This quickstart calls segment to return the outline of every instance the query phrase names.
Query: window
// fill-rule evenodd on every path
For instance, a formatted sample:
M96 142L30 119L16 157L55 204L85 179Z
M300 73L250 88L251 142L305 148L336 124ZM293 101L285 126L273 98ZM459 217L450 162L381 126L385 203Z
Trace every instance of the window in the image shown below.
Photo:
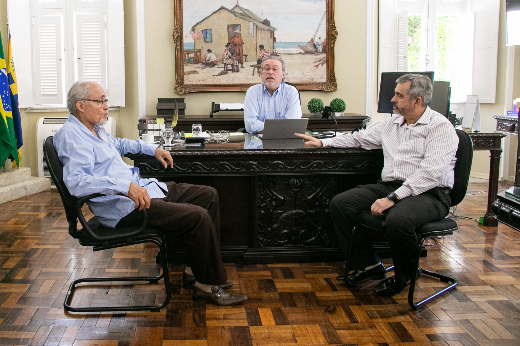
M205 29L207 30L202 30L202 34L204 39L204 42L208 42L211 43L212 41L212 30L210 29Z
M72 84L78 80L89 80L98 82L107 92L111 106L124 106L124 73L123 0L8 0L8 16L17 20L9 20L12 39L13 56L17 69L20 98L20 107L66 107L66 94Z
M380 13L385 13L380 19L380 72L405 71L435 71L435 80L450 82L452 103L462 103L466 101L467 95L478 94L480 102L495 103L498 41L499 0L380 0Z

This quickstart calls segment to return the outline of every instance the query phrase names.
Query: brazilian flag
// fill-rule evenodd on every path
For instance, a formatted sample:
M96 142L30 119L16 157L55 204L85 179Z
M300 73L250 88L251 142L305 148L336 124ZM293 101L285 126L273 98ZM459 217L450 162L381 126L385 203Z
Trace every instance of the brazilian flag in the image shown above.
M11 34L9 33L8 51L7 55L8 59L6 68L10 90L11 105L15 136L18 152L18 161L21 161L21 147L23 144L22 132L21 119L19 108L18 95L17 82L12 54L11 41ZM19 162L13 162L13 168L15 168L15 165L19 166Z
M2 168L6 160L10 159L19 165L18 153L12 115L10 92L5 60L4 57L2 41L0 35L0 96L1 100L0 107L0 111L2 118L0 121L0 168Z

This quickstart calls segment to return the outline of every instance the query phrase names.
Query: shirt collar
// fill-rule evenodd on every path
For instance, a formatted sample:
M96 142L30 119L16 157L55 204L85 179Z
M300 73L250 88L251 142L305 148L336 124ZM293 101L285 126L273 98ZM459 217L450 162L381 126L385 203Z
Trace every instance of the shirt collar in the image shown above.
M278 89L274 91L272 96L274 96L279 92L280 92L283 87L282 86L286 83L282 82L278 88ZM263 83L262 82L263 91L266 93L270 96L271 96Z
M92 132L72 114L69 114L69 118L68 121L70 121L75 124L78 125L81 130L82 131L86 134L91 136L97 139L101 139L102 141L107 142L106 132L103 126L101 125L96 125L94 126L94 130L98 136L98 137L94 136Z

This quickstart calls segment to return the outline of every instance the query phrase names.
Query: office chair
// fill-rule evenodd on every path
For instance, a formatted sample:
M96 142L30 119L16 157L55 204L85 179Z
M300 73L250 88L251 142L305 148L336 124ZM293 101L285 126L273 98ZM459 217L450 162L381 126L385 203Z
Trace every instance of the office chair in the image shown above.
M135 311L149 310L156 313L170 302L171 294L169 279L165 236L162 232L147 227L147 214L145 210L142 211L142 221L141 225L125 227L109 228L102 226L95 216L86 221L81 209L86 201L103 195L98 193L79 198L72 196L63 182L63 168L53 144L53 136L45 138L44 145L44 155L52 178L60 194L69 226L69 233L72 237L77 239L82 246L92 246L94 251L102 250L150 242L158 246L163 271L161 275L148 277L115 277L81 278L72 282L65 297L64 304L65 310L75 312ZM125 281L147 281L151 284L156 284L160 279L164 279L166 294L165 301L157 305L143 305L103 307L74 307L70 305L72 301L74 292L79 284L83 282L91 283ZM78 218L83 229L77 229Z
M453 288L457 285L457 281L453 278L433 272L419 268L419 259L423 243L427 238L450 235L458 228L456 223L453 219L445 218L443 220L427 223L418 228L416 232L419 238L419 242L415 254L413 268L417 268L421 275L425 275L440 279L440 281L450 284L441 290L414 304L414 298L415 284L417 279L417 275L412 275L408 297L408 302L411 308L416 311L419 306L435 298L441 294ZM455 176L454 186L450 193L452 207L460 203L465 196L468 185L473 153L472 141L468 134L460 130L455 130L460 140L456 154L457 159L454 170ZM371 230L382 231L382 221L380 217L376 217L369 213L365 213L358 222L352 231L352 239L355 235L355 232L364 228ZM344 280L347 286L351 286L349 279L349 272L350 254L352 251L352 241L347 257ZM393 270L393 266L388 266L385 271ZM341 281L341 276L337 278Z

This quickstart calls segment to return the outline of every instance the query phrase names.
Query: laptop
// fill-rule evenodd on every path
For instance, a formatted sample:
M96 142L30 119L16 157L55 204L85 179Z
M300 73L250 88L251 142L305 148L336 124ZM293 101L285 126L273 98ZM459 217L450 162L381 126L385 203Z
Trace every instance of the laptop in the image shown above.
M266 119L264 123L264 128L262 138L262 140L281 139L300 139L294 135L295 132L304 134L307 128L308 118L302 118L300 119Z

